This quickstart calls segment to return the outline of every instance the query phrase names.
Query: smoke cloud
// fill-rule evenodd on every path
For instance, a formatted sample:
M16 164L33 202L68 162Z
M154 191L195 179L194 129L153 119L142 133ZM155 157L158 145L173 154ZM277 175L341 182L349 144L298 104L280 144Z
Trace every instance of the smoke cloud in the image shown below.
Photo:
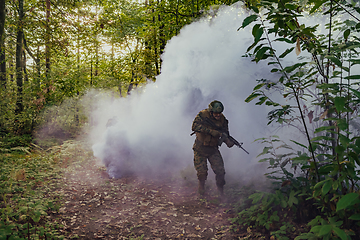
M257 162L256 156L261 152L263 146L253 142L257 138L267 136L272 130L268 128L266 118L268 110L265 106L257 106L253 103L243 102L250 94L257 83L255 80L265 78L271 80L279 79L277 75L272 76L268 65L262 62L258 63L251 62L250 58L242 57L253 41L251 28L237 30L242 23L243 19L249 15L240 3L235 5L221 7L217 13L216 17L206 17L183 28L178 36L171 39L167 44L162 57L163 61L162 72L157 78L156 82L147 84L143 89L135 91L128 98L120 98L102 97L96 104L92 113L96 126L91 134L94 155L104 163L108 170L109 175L116 178L130 174L146 174L150 176L160 176L164 174L176 174L182 169L193 165L193 155L192 146L196 135L190 136L192 121L199 111L206 108L211 101L216 99L222 102L225 107L224 114L229 121L230 134L239 141L250 154L236 147L229 149L224 144L220 148L224 159L227 176L248 176L256 177L255 172L260 169L254 166ZM279 51L285 50L287 46L278 45ZM294 52L289 62L297 60ZM261 176L265 172L260 171Z

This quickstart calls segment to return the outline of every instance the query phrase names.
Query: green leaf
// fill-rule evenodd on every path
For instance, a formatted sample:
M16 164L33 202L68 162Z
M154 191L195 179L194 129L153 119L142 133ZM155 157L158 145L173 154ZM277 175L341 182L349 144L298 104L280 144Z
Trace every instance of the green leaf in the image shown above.
M260 193L255 193L249 196L249 199L253 199L252 203L254 204L260 201L261 199L264 195L264 193L262 192L258 192Z
M314 189L316 189L320 187L320 186L324 184L325 180L324 180L322 181L321 181L317 183L316 184L314 187Z
M293 240L299 240L303 239L312 240L316 240L319 238L314 235L315 234L309 233L303 233L299 236L295 237L295 239Z
M252 34L254 37L255 39L256 33L261 26L261 24L255 24L252 29ZM257 42L256 40L255 42Z
M257 157L259 157L260 156L268 153L271 148L272 150L272 147L264 147L263 152L258 155Z
M261 105L269 98L265 96L262 97L260 97L258 103L257 101L256 105Z
M353 205L358 198L359 198L359 194L357 193L350 193L341 197L336 207L336 211L339 211Z
M358 98L360 101L360 92L354 89L350 88L349 88L353 93L354 91L354 93Z
M281 203L280 204L282 208L286 208L288 206L286 201L284 200L286 199L281 199Z
M326 55L325 57L327 58L337 65L337 66L342 67L342 63L338 58L331 55Z
M313 141L326 140L330 141L335 139L334 138L327 136L317 136L319 137L315 137L310 140Z
M257 85L256 85L253 90L254 91L255 91L263 87L266 83L261 83Z
M291 66L285 67L284 70L285 72L289 73L293 71L298 68L299 68L304 65L308 63L306 62L301 62L303 63L298 63Z
M290 159L294 161L295 160L300 161L298 160L303 160L307 161L312 158L306 155L303 155L296 157Z
M330 172L334 170L334 168L332 164L328 164L330 165L325 165L320 167L318 171L320 175L321 174L326 175L330 173Z
M255 42L258 42L260 39L264 31L263 28L258 28L255 33L256 34L253 33L255 40Z
M349 80L354 79L360 79L360 75L351 75L343 78L346 79L351 79Z
M37 214L33 216L32 215L32 220L35 222L39 222L41 217L41 214Z
M341 130L346 130L348 128L348 124L346 119L344 118L340 118L342 119L337 119L335 120L338 128Z
M330 225L322 225L320 230L319 232L319 236L323 236L329 233L330 233L331 229L332 231L332 226Z
M298 204L298 200L295 196L296 194L294 190L293 189L290 193L288 201L289 208L290 207L294 204Z
M322 194L324 195L328 193L332 186L332 181L330 180L326 182L325 183L322 188Z
M325 90L330 89L337 89L339 88L339 84L335 83L328 83L330 84L325 83L324 84L320 84L316 85L317 88Z
M349 219L359 221L360 219L360 214L353 214L353 215L349 217Z
M335 97L334 102L335 106L337 111L340 112L346 109L344 108L347 100L343 97Z
M342 229L335 227L334 226L333 230L337 236L338 236L343 240L347 240L348 238L347 239L347 235Z
M304 148L308 148L306 146L300 143L293 140L289 140L292 142Z
M257 93L253 93L245 99L245 103L246 101L247 103L251 101L259 96L263 95L258 93Z
M249 47L246 52L248 52L257 45L257 42L255 42L250 46ZM264 45L262 44L258 45L260 46Z
M346 147L350 144L351 140L346 136L342 134L339 134L339 139L341 144L345 147Z
M321 226L317 226L319 225L312 227L310 231L311 232L317 233L321 230Z
M327 130L331 130L336 128L336 126L324 126L322 127L316 128L314 132L315 133L321 132Z
M279 58L283 58L291 52L292 52L295 47L291 47L293 48L286 49L279 57Z
M256 57L255 57L257 60L257 62L262 59L264 55L267 50L272 49L269 47L263 47L256 53Z
M322 4L326 2L326 0L321 0L323 1L315 1L315 5L314 6L310 11L309 13L312 14L313 13L318 9L319 9Z
M244 28L248 25L254 21L256 21L258 17L257 15L251 15L247 17L243 20L242 26L237 30L239 30L240 28Z
M347 40L350 34L350 29L348 29L344 31L344 39L346 39Z
M343 154L345 150L345 148L341 145L337 145L335 148L335 152L339 154L343 155Z
M281 41L286 42L291 44L295 43L294 42L286 38L278 38L273 41Z

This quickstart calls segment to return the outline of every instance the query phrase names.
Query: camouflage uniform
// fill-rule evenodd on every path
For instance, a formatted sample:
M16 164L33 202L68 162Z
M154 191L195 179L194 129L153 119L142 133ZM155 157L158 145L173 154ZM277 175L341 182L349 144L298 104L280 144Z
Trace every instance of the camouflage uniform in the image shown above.
M199 193L202 194L200 189L200 185L204 185L202 187L203 189L208 173L207 161L208 159L212 169L216 175L216 184L219 189L222 193L223 186L225 185L225 172L224 163L218 147L219 140L221 133L209 125L204 122L204 119L208 118L220 128L224 129L228 135L228 121L221 112L220 120L216 120L208 109L206 109L199 112L195 118L192 125L192 129L196 134L196 138L193 146L194 156L194 166L197 172L197 176L199 181Z

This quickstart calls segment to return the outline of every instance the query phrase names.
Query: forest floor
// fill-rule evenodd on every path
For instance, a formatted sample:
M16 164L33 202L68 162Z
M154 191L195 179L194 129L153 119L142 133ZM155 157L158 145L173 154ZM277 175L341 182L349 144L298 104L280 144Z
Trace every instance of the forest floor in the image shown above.
M197 184L193 181L181 181L174 177L167 177L163 179L149 179L133 176L116 179L109 178L105 168L100 166L93 157L84 158L80 161L73 161L67 156L63 162L65 171L61 186L56 192L63 196L63 204L58 213L53 214L53 218L61 219L62 228L61 233L68 239L76 238L81 239L212 239L266 239L259 236L255 238L251 231L236 232L232 228L231 218L236 214L234 210L239 198L239 192L231 192L232 187L225 188L225 197L221 198L218 194L214 182L209 180L207 186L207 193L204 198L199 198L197 191Z

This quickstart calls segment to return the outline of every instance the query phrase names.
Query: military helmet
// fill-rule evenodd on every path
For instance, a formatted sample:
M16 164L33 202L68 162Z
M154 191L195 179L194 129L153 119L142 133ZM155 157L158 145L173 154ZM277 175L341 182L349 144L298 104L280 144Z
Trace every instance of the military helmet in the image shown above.
M213 101L209 104L209 108L208 108L210 112L219 113L223 112L224 111L224 107L222 103L219 101L215 100Z

